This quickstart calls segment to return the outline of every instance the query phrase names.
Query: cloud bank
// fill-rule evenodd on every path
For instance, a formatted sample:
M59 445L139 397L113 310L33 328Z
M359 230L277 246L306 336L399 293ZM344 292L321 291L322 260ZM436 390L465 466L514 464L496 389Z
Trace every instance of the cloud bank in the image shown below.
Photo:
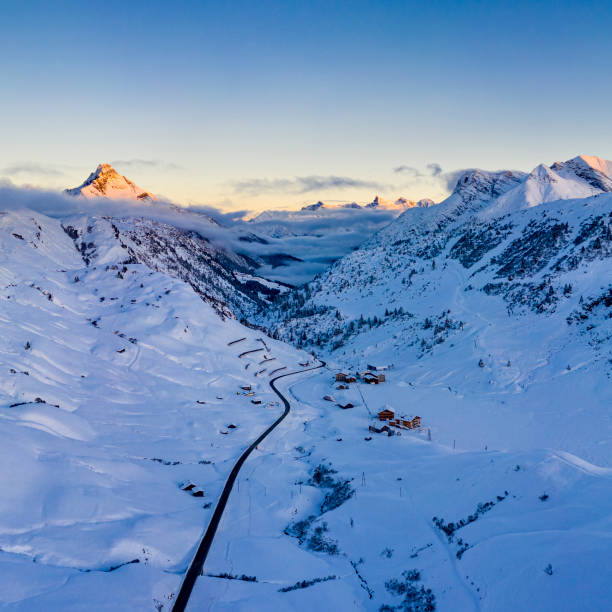
M122 160L114 160L108 163L114 167L116 166L126 168L143 168L169 170L181 170L183 167L172 162L167 162L159 160L154 160L135 158L136 159Z
M393 172L397 174L402 174L413 179L420 179L440 176L443 172L442 167L437 162L432 162L425 165L425 170L421 170L415 167L405 165L401 165L393 168Z
M378 191L382 191L390 187L376 181L331 175L326 176L311 175L290 179L275 179L259 178L236 181L232 183L235 193L246 194L253 196L280 192L287 193L302 194L330 189L359 189L363 188Z
M23 209L29 209L63 221L75 216L143 217L199 233L217 247L231 253L243 254L262 263L256 274L295 285L307 282L333 262L354 249L391 221L397 213L385 210L357 209L328 209L315 213L307 211L281 212L274 218L258 222L241 220L246 211L224 212L213 207L203 206L184 208L165 201L145 202L104 199L87 199L50 191L15 187L8 184L0 184L0 211ZM288 254L301 260L286 266L274 267L264 262L263 257L280 254Z
M24 162L22 163L12 164L0 169L0 175L11 176L28 175L38 175L50 177L64 176L65 172L54 166L43 164L28 162Z

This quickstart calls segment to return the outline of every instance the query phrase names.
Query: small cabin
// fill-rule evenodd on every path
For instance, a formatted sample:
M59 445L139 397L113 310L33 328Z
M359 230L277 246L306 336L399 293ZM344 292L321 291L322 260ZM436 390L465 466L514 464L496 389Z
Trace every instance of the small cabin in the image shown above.
M379 382L378 378L370 375L363 377L363 382L367 384L379 384Z
M368 370L374 371L375 372L379 372L387 370L390 367L387 365L376 365L368 364Z
M257 399L253 399L252 401L251 399L251 403L255 404L256 405L262 404L262 400Z
M251 391L252 388L251 385L245 385L240 387L243 391Z
M354 408L354 405L350 402L344 405L340 404L336 404L342 409L349 409Z
M393 420L395 416L394 412L388 409L384 409L378 413L378 417L379 421L388 421Z
M324 400L332 402L335 401L333 397L329 395L325 395L323 398Z
M354 383L356 382L356 378L353 376L348 376L345 378L345 382L348 383Z
M335 378L336 382L346 382L347 380L347 375L344 373L339 372L341 373L336 373Z

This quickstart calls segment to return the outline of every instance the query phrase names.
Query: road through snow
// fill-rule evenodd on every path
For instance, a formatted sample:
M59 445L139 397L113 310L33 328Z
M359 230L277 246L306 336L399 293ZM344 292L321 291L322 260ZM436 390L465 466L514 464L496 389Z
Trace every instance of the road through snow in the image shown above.
M193 559L185 575L173 607L173 612L181 612L185 610L197 578L201 573L234 484L242 466L253 450L283 421L290 411L290 404L283 394L276 388L275 383L278 379L293 375L299 374L324 367L326 363L321 360L320 365L302 370L280 375L269 381L270 386L283 402L285 409L282 415L255 440L242 454L234 466L225 484L207 529L197 549Z

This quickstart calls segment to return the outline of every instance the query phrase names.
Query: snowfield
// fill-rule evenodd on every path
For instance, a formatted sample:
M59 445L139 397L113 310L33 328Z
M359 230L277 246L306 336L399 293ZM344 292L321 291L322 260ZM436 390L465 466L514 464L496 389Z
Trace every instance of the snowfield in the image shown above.
M342 410L321 399L334 386L329 371L291 386L296 408L290 415L285 430L266 445L268 452L253 459L233 496L208 562L205 575L196 585L192 609L223 610L306 610L314 607L370 610L389 609L428 610L427 601L440 610L606 610L612 592L605 570L610 551L610 468L597 467L569 454L551 451L461 451L428 441L426 430L393 436L368 432L368 424L376 424L363 401L352 410ZM321 511L327 497L339 488L317 485L312 478L318 466L328 466L337 472L329 476L336 482L348 481L351 493L337 508ZM377 388L368 388L367 405L378 408ZM466 524L448 534L433 521L435 517L444 528L463 519ZM315 516L300 541L296 524ZM359 392L352 388L346 396L359 403ZM257 581L221 578L220 576L251 577ZM308 585L313 580L334 578Z

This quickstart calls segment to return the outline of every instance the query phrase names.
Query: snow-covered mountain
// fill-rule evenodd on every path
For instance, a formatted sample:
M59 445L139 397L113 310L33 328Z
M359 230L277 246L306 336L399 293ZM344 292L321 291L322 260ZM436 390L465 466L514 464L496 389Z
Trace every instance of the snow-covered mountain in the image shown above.
M114 199L124 199L137 201L156 200L157 198L151 193L144 190L124 176L120 174L109 164L105 163L99 165L80 186L74 188L66 189L66 193L73 196L81 196L87 198L93 198L102 197Z
M587 598L591 609L604 610L612 593L593 564L609 548L612 499L610 492L612 428L612 193L608 193L610 161L583 157L528 173L469 171L460 176L453 192L445 201L431 208L411 208L351 254L344 257L308 285L282 297L276 308L261 316L277 337L321 353L335 371L355 373L375 367L384 367L387 381L376 385L353 383L346 389L322 380L314 392L312 382L295 391L297 397L331 394L340 405L351 404L373 416L385 407L408 418L418 413L427 433L410 440L422 450L431 438L447 448L446 459L403 455L403 442L391 445L374 429L360 449L361 458L326 447L329 457L343 456L335 465L341 474L363 471L356 501L346 502L327 519L338 548L352 551L353 518L370 504L375 506L358 537L387 533L381 523L393 525L399 535L385 548L379 540L380 555L388 554L407 580L413 568L429 578L436 606L450 610L577 609ZM419 582L384 580L374 550L357 568L377 597L396 588L411 594L406 600L426 605ZM359 419L352 410L333 419L332 437L355 440ZM409 561L395 558L401 534L414 544ZM384 484L388 503L379 503L367 488L371 479ZM433 578L444 566L458 578L451 594L441 586L455 584L454 578ZM448 548L450 557L436 556L438 541ZM581 586L570 584L574 569L580 573ZM481 523L479 514L485 507L493 509ZM321 437L330 430L317 422Z
M380 210L388 210L402 212L408 208L419 207L427 207L432 205L435 203L430 199L422 199L418 201L409 200L403 197L400 197L394 201L386 200L377 195L372 202L365 205L365 208Z
M395 363L407 379L436 387L442 379L453 395L472 396L477 391L489 397L502 398L520 414L536 400L545 411L555 408L559 419L573 418L580 388L590 399L590 422L579 422L573 430L578 447L568 444L567 450L583 452L593 422L604 429L609 425L607 414L612 398L609 381L612 370L612 193L603 192L610 177L602 172L610 163L596 158L578 158L555 166L565 174L540 166L531 173L469 171L460 176L450 198L433 207L410 209L357 250L341 259L306 287L281 297L277 309L263 313L260 320L274 330L276 337L327 352L341 367L364 367L368 363ZM584 166L586 159L593 173L586 179L570 168ZM601 450L591 445L588 454L591 459L603 460ZM602 393L603 380L608 381L608 392ZM545 400L541 394L546 388L550 394ZM556 396L564 388L565 396Z

